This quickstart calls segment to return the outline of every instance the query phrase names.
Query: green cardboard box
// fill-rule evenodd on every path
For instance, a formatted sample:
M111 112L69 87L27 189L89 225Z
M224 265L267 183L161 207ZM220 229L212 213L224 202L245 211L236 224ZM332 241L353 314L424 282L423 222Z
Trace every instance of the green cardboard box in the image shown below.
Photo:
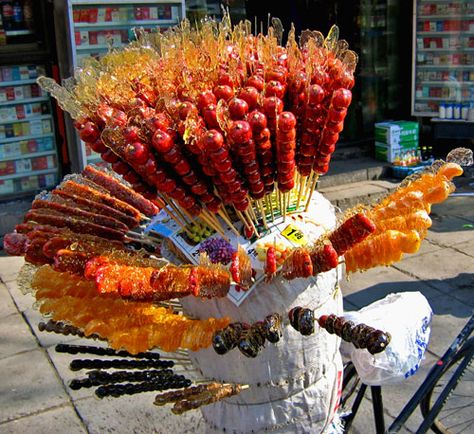
M375 138L376 142L383 143L390 145L399 145L400 143L411 142L418 140L419 134L419 125L417 122L407 121L395 121L393 122L384 122L375 124Z
M404 153L413 152L417 153L419 149L418 140L412 141L407 141L398 145L388 145L385 143L379 142L375 142L375 158L379 160L388 162L393 163L397 158L397 157L401 158Z

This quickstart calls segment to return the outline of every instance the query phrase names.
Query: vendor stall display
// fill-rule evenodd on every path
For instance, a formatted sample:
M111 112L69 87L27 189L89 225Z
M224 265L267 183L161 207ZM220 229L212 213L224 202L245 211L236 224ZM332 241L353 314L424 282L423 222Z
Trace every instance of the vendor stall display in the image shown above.
M88 165L80 174L67 176L53 191L38 195L17 230L4 238L7 252L24 256L27 263L20 277L20 285L35 295L40 311L51 318L42 329L102 339L118 354L139 355L156 348L185 355L206 384L192 386L185 378L162 379L173 372L159 374L160 382L128 372L117 376L119 381L142 381L140 387L113 385L111 396L154 390L177 389L157 396L154 404L174 403L174 414L200 407L210 432L235 431L320 432L331 422L338 404L342 373L340 338L376 356L390 346L391 333L344 319L338 282L344 274L399 261L404 254L416 252L430 224L430 204L442 202L454 189L451 179L463 172L457 163L439 161L406 181L393 193L372 206L355 208L336 218L334 207L315 189L318 177L326 173L349 106L357 57L338 36L338 28L332 28L326 39L318 32L303 32L298 44L292 31L287 46L278 45L281 29L277 20L267 35L251 35L245 22L233 28L226 16L222 22L204 21L200 30L192 30L186 22L167 33L145 34L127 48L114 51L76 71L75 83L63 88L44 76L38 80L75 119L80 136L112 166L108 169ZM145 370L154 363L138 360L131 363L118 360L116 368L142 365ZM95 374L77 386L115 379ZM101 368L95 360L78 362L76 367ZM164 360L160 368L172 367Z

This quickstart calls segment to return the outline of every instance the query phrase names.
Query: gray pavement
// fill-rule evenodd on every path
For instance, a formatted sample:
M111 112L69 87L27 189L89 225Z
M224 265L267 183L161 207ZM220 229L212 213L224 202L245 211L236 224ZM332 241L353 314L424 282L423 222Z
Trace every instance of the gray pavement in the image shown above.
M0 256L0 433L103 433L107 432L128 433L169 433L204 432L204 425L198 410L179 417L172 415L168 408L153 406L153 392L128 397L98 400L90 389L72 391L67 383L78 376L67 368L72 356L55 353L54 348L55 343L69 341L91 343L72 337L64 337L38 332L37 325L41 315L33 308L34 297L20 293L16 281L17 273L23 263L23 258ZM383 392L387 424L394 418L423 380L431 365L445 350L473 312L474 304L474 197L451 197L444 204L433 207L433 225L419 253L407 256L394 266L378 268L354 275L342 285L347 310L358 309L392 292L409 291L421 291L428 299L435 314L432 325L432 335L427 355L419 372L401 385L383 387ZM352 428L354 433L369 434L374 432L370 400L366 398ZM418 409L403 432L412 432L422 419Z

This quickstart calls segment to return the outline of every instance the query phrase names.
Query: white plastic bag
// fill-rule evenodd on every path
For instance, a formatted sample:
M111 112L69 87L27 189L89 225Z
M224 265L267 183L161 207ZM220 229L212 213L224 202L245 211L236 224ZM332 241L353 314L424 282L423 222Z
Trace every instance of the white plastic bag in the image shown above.
M432 310L426 298L419 292L405 292L401 293L388 294L385 298L375 302L358 311L344 313L344 317L357 323L363 323L391 334L391 342L383 352L375 355L370 354L366 349L357 349L353 344L342 341L341 352L343 356L351 359L362 381L368 385L380 385L397 383L402 381L415 373L418 369L422 360L429 341Z

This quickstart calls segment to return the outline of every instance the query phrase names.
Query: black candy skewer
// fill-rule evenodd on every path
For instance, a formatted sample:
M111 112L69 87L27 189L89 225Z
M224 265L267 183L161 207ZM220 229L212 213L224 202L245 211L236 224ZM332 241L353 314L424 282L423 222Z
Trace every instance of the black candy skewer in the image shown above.
M131 360L115 359L111 360L91 359L75 359L70 364L70 370L77 371L83 369L109 369L113 368L120 369L137 369L160 368L170 368L174 366L174 362L167 360Z
M146 353L131 354L126 351L116 351L110 348L103 348L99 347L78 345L66 344L58 344L55 348L57 352L63 353L74 354L92 354L102 356L129 357L139 359L143 359L156 360L160 359L160 355L157 353L146 352Z

